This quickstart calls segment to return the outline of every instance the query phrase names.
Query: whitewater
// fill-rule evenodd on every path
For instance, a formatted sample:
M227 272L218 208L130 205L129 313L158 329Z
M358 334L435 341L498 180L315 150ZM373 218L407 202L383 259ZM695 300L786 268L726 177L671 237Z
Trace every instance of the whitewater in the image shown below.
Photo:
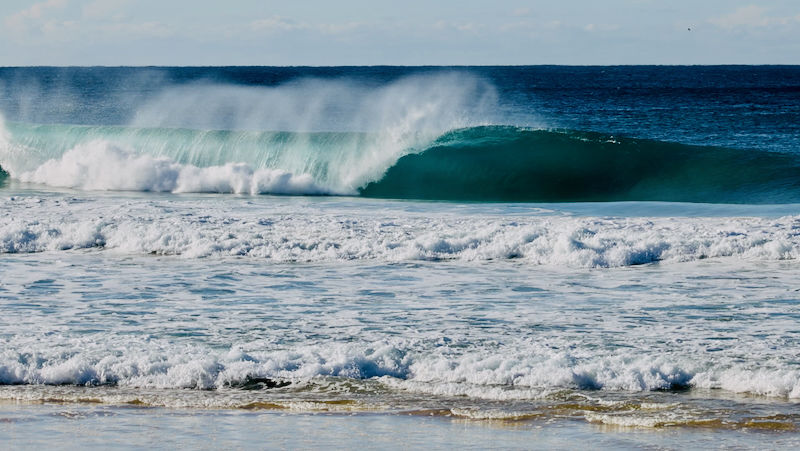
M0 68L0 429L26 435L30 417L60 427L57 418L81 418L103 435L110 425L220 420L224 424L308 432L318 428L377 428L399 438L407 428L429 428L430 437L455 435L517 447L535 437L557 447L574 439L635 448L665 440L676 447L700 446L712 435L732 446L797 445L800 393L800 301L796 282L800 252L799 73L796 68L528 68Z

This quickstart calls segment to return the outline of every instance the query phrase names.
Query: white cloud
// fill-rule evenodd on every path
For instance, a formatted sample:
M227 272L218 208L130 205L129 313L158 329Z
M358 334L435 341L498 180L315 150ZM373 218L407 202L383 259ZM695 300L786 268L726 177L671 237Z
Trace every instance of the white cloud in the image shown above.
M780 25L787 25L793 22L800 22L800 15L785 17L769 17L764 14L770 9L752 4L751 5L737 8L735 11L727 15L710 19L709 22L722 28L731 29L741 27L762 27Z
M272 33L285 32L300 30L307 30L316 31L325 34L343 34L361 27L371 25L366 22L326 23L310 24L303 22L299 23L277 16L272 17L249 23L251 31Z
M127 38L163 38L173 36L177 33L170 27L160 22L146 22L142 23L115 23L99 27L105 35L117 37L123 36Z
M339 23L319 24L314 27L324 34L340 34L348 32L356 29L362 27L370 25L365 22L350 22L348 23Z
M512 15L517 17L529 15L531 13L531 9L527 7L522 7L515 9L512 13Z
M44 18L51 10L64 8L67 4L67 0L48 0L48 1L37 3L28 8L18 12L10 16L5 18L5 23L10 29L26 31L31 21L39 21Z
M441 31L455 30L463 32L476 32L486 28L486 24L471 22L466 23L454 22L448 22L441 20L432 24L419 27L422 29Z
M123 20L125 17L125 9L130 2L129 0L97 0L89 4L84 5L82 10L83 18L88 19L104 19Z
M162 23L155 21L140 23L124 22L125 17L121 14L130 0L97 0L81 5L69 4L68 0L48 0L36 4L11 16L5 18L6 29L12 31L10 38L14 41L23 42L28 45L62 46L68 43L80 42L84 45L91 45L99 42L128 41L139 39L164 38L176 35L176 30Z
M45 23L41 26L41 31L45 34L54 34L78 28L78 23L75 21L57 21L53 20Z
M500 32L506 32L518 30L524 30L534 28L533 24L527 22L522 21L518 22L512 23L507 23L500 26L499 29Z
M710 19L709 22L725 28L732 28L740 26L765 26L769 24L769 19L763 16L764 12L768 9L754 5L750 5L745 7L740 7L732 13L725 16Z
M554 30L562 28L564 25L563 21L555 20L548 23L543 26L544 29Z
M453 25L457 30L462 31L475 31L477 30L485 27L486 26L482 24L478 24L471 22L470 23L462 24L457 23Z
M585 26L584 30L591 32L600 31L611 31L616 30L620 27L618 25L608 24L596 24L592 23Z
M429 28L436 30L443 30L447 28L448 26L447 22L443 20L440 20L428 27Z
M312 28L307 24L303 23L297 24L289 20L287 20L279 16L272 16L272 17L265 19L254 21L250 23L250 26L253 31L280 32Z

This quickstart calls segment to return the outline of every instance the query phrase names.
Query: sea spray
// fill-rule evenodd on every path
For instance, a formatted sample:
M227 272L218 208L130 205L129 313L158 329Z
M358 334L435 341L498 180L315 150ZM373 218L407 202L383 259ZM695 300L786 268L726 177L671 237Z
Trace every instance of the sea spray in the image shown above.
M354 80L340 81L305 79L273 87L253 87L200 84L171 88L139 109L132 123L132 127L179 128L198 130L269 131L287 132L270 138L272 142L255 151L255 155L269 155L267 160L253 161L252 155L242 155L237 159L229 157L223 162L246 162L256 169L267 168L284 170L294 174L308 174L332 192L354 194L358 188L376 180L403 155L424 150L430 142L449 130L490 123L497 103L497 95L492 85L475 77L464 74L450 73L435 75L406 77L384 86L372 87L360 85ZM190 149L189 155L205 149Z
M169 87L138 109L130 125L134 127L158 128L162 127L207 130L258 130L304 132L331 131L383 133L396 138L405 138L416 135L436 135L451 129L491 122L498 102L496 89L488 82L466 74L451 73L435 75L420 75L403 78L382 86L365 85L357 80L337 80L305 79L271 87L259 87L202 83Z
M4 182L8 178L8 173L3 167L3 161L1 157L6 154L9 143L9 138L8 133L5 127L5 121L2 115L0 115L0 183Z
M194 191L311 194L357 194L357 189L377 179L403 155L424 150L430 142L449 130L485 122L497 99L493 87L472 77L451 74L427 77L411 77L380 88L360 88L351 83L308 80L284 86L258 88L235 86L197 85L169 88L141 108L131 127L13 124L11 132L15 146L25 151L0 153L0 161L16 179L58 186L101 190ZM237 169L199 171L217 181L186 184L169 180L170 174L180 170L171 164L205 169L224 167ZM122 153L126 162L136 162L135 166L125 165L125 170L100 170L106 157L110 168L123 169L119 164ZM241 174L252 174L259 181L241 182ZM224 172L233 178L221 181Z

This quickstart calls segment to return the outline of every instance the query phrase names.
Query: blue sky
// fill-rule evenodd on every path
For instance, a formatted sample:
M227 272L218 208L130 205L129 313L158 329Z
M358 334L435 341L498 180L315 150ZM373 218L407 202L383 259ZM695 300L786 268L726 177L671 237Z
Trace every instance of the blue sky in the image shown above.
M0 66L35 65L439 65L604 64L800 64L800 1L672 0L480 0L329 1L317 0L272 1L240 0L217 1L185 0L3 0L0 5Z

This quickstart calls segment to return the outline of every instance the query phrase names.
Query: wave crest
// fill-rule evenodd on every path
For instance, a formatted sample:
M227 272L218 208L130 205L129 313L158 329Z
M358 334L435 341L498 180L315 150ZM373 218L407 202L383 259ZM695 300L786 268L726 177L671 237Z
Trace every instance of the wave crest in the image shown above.
M493 86L476 78L457 73L423 77L419 76L402 79L383 87L360 87L354 82L311 80L273 87L220 86L203 84L169 88L140 108L130 127L26 124L0 124L4 138L0 135L0 166L14 178L57 186L66 186L85 189L112 189L166 191L262 192L296 194L357 194L357 189L380 178L401 156L425 150L430 142L450 130L486 123L497 101ZM207 182L172 187L169 176L176 172L171 164L197 167ZM79 162L69 181L50 170L56 165L64 165ZM84 171L75 179L76 171L102 162L112 168L107 178L101 171ZM108 159L93 165L79 155L93 155ZM114 166L121 162L131 170L121 172ZM110 176L124 173L126 180ZM142 173L132 173L134 166Z

